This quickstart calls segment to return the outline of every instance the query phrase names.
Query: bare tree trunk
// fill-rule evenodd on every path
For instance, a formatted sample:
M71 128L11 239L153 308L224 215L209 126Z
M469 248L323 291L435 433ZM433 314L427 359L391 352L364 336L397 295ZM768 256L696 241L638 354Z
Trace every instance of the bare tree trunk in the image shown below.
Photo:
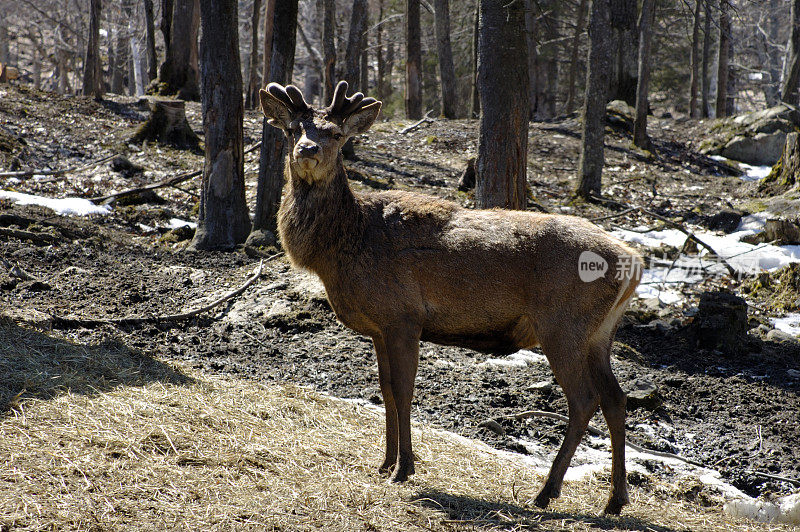
M251 225L245 198L244 180L242 83L238 39L238 0L202 0L200 7L202 11L202 84L204 88L202 99L203 120L205 136L205 158L198 225L191 245L192 249L231 249L246 240Z
M349 84L352 91L360 90L360 74L361 54L367 22L368 5L367 0L353 0L352 12L349 29L348 39L345 54L345 67L344 78Z
M717 84L716 113L716 117L719 118L726 116L727 106L727 97L729 62L730 16L729 18L727 0L720 0L719 34Z
M161 0L161 22L160 27L165 43L165 57L168 57L170 53L172 20L174 9L174 0Z
M637 0L610 0L612 36L615 47L615 59L611 66L612 72L609 100L622 100L635 107L637 78L638 72L638 33L636 24L637 20Z
M34 46L32 52L32 70L33 84L36 89L41 89L41 74L42 70L41 59L41 55L38 47Z
M700 72L700 63L699 45L701 8L704 0L695 0L695 5L693 15L693 24L690 59L690 79L689 102L689 114L691 118L697 118L700 114L698 110L698 79ZM642 33L640 30L640 40L642 37Z
M109 33L109 72L111 77L110 92L114 94L124 94L124 77L127 66L127 54L125 47L127 43L121 34L121 30L117 29L113 34Z
M102 100L103 92L102 68L101 63L99 41L100 38L99 29L102 11L102 7L101 0L90 0L90 15L89 30L86 53L84 63L84 72L82 88L82 93L87 96L93 96L97 101Z
M655 13L655 0L643 0L638 24L639 28L639 58L636 106L636 117L634 123L633 141L636 146L646 150L653 150L647 133L647 114L649 105L648 92L649 88L652 27Z
M147 74L147 84L158 76L158 68L156 51L154 17L154 9L153 0L144 0L144 6L146 37Z
M0 63L7 64L9 57L9 36L7 24L7 19L4 18L0 22Z
M475 6L473 32L473 37L471 50L472 56L472 76L471 97L470 112L469 114L471 118L478 118L480 114L480 102L478 78L479 33L480 9L480 0L475 0Z
M446 118L456 118L456 82L450 37L450 23L449 0L435 0L435 28L439 61L440 86L441 90L441 114Z
M421 72L421 37L420 14L420 0L406 0L406 65L405 88L405 105L406 117L410 119L422 119L422 95Z
M528 115L530 120L536 119L537 98L538 84L539 79L537 65L538 61L537 54L537 37L539 33L539 24L537 24L537 11L539 11L537 0L525 0L525 28L528 59L527 58L529 85L529 98Z
M601 194L601 180L604 161L604 134L607 97L609 86L607 73L611 71L612 64L611 17L610 0L592 0L588 30L590 42L585 97L583 109L583 124L579 170L579 180L576 192L578 196L588 199Z
M713 37L711 30L711 4L712 0L704 0L705 7L704 12L704 35L703 42L701 84L701 113L703 118L708 118L710 115L710 81L709 70L711 66L711 42Z
M361 91L365 93L369 92L369 54L368 56L369 46L368 36L365 32L363 39L362 51L360 57L361 64L360 69L360 79L359 86Z
M548 119L554 117L556 113L556 100L558 77L558 48L557 44L559 36L557 19L559 0L537 0L534 4L540 11L540 16L536 22L536 33L540 41L536 48L535 65L536 70L535 77L536 83L534 88L535 100L534 105L536 119Z
M476 172L476 203L481 208L499 207L524 210L526 206L529 79L527 69L524 2L503 3L492 0L482 0L480 6L478 82L480 86L481 114Z
M336 54L335 38L336 34L335 19L335 4L334 0L321 0L324 2L323 19L323 34L322 38L323 46L324 65L323 86L323 100L325 105L329 104L332 100L334 88L337 81L335 72Z
M263 46L262 86L266 86L271 81L271 63L274 32L275 12L276 0L266 0L265 11Z
M199 80L197 39L200 20L199 0L175 0L171 31L171 40L166 58L160 69L159 80L161 86L160 93L167 95L177 94L178 98L186 100L199 100Z
M588 0L580 0L578 11L576 24L572 38L570 57L570 65L568 74L567 91L567 98L565 106L565 110L567 114L571 114L575 109L575 99L579 52L580 44L580 35L582 34L587 8Z
M253 230L247 242L254 245L270 245L275 244L276 216L284 179L284 172L286 141L282 131L268 124L264 118L262 125L262 139L255 211L253 223ZM274 29L272 37L269 80L285 85L290 82L294 63L298 7L298 0L283 0L275 4L272 25Z
M386 67L384 59L383 44L383 25L382 23L384 15L384 4L383 0L378 0L378 24L376 30L376 51L377 69L376 92L376 96L378 100L382 101L386 98L385 83L385 73Z
M800 83L800 0L792 0L791 9L791 31L786 53L786 74L781 92L781 101L794 105L800 104L800 98L798 94L798 86Z
M258 94L259 87L258 78L259 43L258 34L259 22L261 7L261 0L253 0L253 8L251 18L251 44L249 58L249 69L246 94L245 99L245 108L250 109L255 108L259 101Z
M140 95L144 94L145 80L144 81L145 73L142 68L142 55L138 40L134 31L130 31L130 36L129 40L131 55L130 54L133 68L130 82L135 89L135 94Z

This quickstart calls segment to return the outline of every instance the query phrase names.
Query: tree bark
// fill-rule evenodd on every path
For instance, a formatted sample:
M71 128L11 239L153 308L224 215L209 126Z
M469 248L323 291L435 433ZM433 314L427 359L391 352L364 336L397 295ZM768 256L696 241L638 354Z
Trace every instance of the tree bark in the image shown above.
M529 84L525 30L525 3L517 1L505 4L494 0L482 0L480 4L478 79L482 113L480 122L477 164L476 204L481 208L500 207L514 209L526 209L528 115Z
M649 104L648 93L649 87L651 46L652 28L655 12L655 0L643 0L638 24L639 28L638 76L636 104L636 117L634 123L633 141L636 146L651 152L652 148L647 132L647 115Z
M110 59L109 63L109 67L111 79L110 88L110 92L116 94L124 94L124 86L125 74L128 64L127 40L122 34L122 30L118 28L109 39L113 53L109 55Z
M165 48L165 58L169 56L169 53L171 41L171 30L174 7L174 0L161 0L161 20L160 29L164 38Z
M622 100L635 107L637 78L638 72L638 55L637 4L636 0L610 0L612 36L614 44L615 59L612 65L612 71L609 100Z
M407 119L422 119L421 54L420 0L406 0L406 63L405 86L405 111Z
M579 180L576 192L578 196L588 199L601 194L601 180L604 161L604 138L606 105L609 86L607 73L611 71L612 64L611 17L610 0L592 0L588 30L590 42L585 96L583 108L583 126L581 144L581 153L579 161Z
M708 118L710 115L710 83L709 70L711 66L711 47L713 36L711 30L711 4L712 0L705 0L704 19L704 31L701 72L701 113L703 118Z
M580 0L577 17L576 25L573 33L570 54L570 65L568 74L567 91L567 97L565 107L566 114L571 114L575 109L575 99L578 65L580 42L580 38L585 22L588 0Z
M540 26L537 22L537 18L538 4L537 0L525 0L525 30L527 46L527 56L529 87L529 100L528 115L530 120L536 119L537 99L537 88L539 80L537 66L537 38Z
M7 20L4 16L2 21L0 19L0 63L8 64L9 54L9 36L7 24Z
M798 92L798 86L800 83L800 0L792 0L790 20L791 20L791 31L786 53L786 74L781 92L781 101L794 105L800 104L800 98Z
M352 92L364 89L360 85L361 77L360 73L361 59L361 53L363 49L364 35L366 30L367 22L368 5L367 0L353 0L352 12L351 17L347 44L345 52L345 66L344 79L348 82Z
M690 62L690 78L689 101L689 114L691 118L698 118L699 114L698 105L698 79L700 72L700 67L699 63L700 59L699 48L701 8L704 0L695 0L695 5L693 15L693 26L691 43ZM640 40L643 34L640 30Z
M276 0L266 0L265 10L264 31L264 37L262 76L262 88L270 82L272 51L274 32L275 10Z
M323 17L323 34L322 39L324 63L323 88L323 100L326 106L331 103L336 82L335 66L336 60L336 56L335 35L336 31L335 22L335 4L334 0L321 0L324 2Z
M200 7L202 11L202 83L203 87L202 106L205 137L205 158L198 225L191 247L200 250L220 249L231 249L245 241L250 230L250 223L244 188L243 119L242 84L238 38L238 0L202 0Z
M199 0L175 0L171 31L171 40L166 58L160 69L159 80L161 87L159 93L166 95L173 95L177 94L178 98L186 100L199 100L198 53L197 40L200 17Z
M157 60L155 39L154 10L153 0L144 0L144 6L146 37L147 72L147 83L157 78Z
M456 82L450 35L450 23L449 0L435 0L434 4L435 10L435 29L439 62L441 105L441 115L450 119L456 118Z
M558 28L558 0L538 0L531 2L531 10L538 9L540 14L535 24L536 35L528 38L534 37L534 44L537 37L540 42L535 45L534 76L528 76L535 80L535 86L531 87L534 98L532 104L533 118L540 120L548 119L554 117L556 113L556 96L558 89L558 47L557 42L559 37Z
M480 8L480 0L475 0L475 6L473 30L473 35L471 51L472 55L472 76L471 97L470 112L469 114L471 118L478 118L480 114L480 102L478 78L479 32Z
M84 62L84 71L82 89L83 95L89 96L93 96L95 100L102 100L104 90L103 90L102 67L101 63L99 42L100 38L99 29L102 11L102 7L101 0L90 0L90 18L86 52Z
M720 0L719 33L717 84L716 111L716 118L726 117L727 105L728 72L730 28L730 19L728 11L727 0Z
M248 239L248 243L262 245L275 243L276 216L284 179L284 168L286 153L285 137L282 131L268 124L264 118L262 125L262 138L253 231ZM294 63L298 7L298 0L284 0L275 4L274 11L269 80L285 85L290 82Z
M258 35L259 22L261 7L261 0L253 0L253 8L251 16L251 44L249 58L249 69L245 101L245 108L252 109L256 107L259 101L258 94L259 89L258 76L259 42Z

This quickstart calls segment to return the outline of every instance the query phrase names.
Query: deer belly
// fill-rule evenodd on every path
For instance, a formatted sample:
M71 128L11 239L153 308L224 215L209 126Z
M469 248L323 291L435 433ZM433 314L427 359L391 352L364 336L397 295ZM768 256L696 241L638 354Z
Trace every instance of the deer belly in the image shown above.
M513 353L520 349L534 347L538 344L532 322L528 316L523 316L509 322L492 324L486 322L481 328L457 327L443 327L442 324L429 323L422 331L421 340L443 345L452 345L472 349L479 352L497 355L505 355Z

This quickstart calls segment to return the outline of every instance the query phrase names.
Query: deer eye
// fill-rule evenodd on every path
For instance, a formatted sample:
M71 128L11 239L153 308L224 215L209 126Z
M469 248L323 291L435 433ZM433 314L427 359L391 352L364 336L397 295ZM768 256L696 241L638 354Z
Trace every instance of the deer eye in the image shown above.
M333 137L335 140L339 140L344 137L343 136L341 133L335 133L334 132Z

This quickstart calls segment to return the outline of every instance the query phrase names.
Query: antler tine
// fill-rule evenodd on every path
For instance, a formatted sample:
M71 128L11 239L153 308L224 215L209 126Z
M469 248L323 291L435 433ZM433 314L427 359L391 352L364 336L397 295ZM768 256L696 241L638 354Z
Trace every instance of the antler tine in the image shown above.
M285 87L285 91L292 103L295 110L300 111L305 111L309 109L309 107L303 96L302 92L294 85L289 85Z
M294 108L294 104L289 96L286 91L286 89L279 84L274 82L267 85L266 89L271 95L279 100L291 110L295 109Z
M344 100L346 99L346 93L349 86L347 81L342 80L336 85L331 104L325 110L330 114L336 114L340 109Z
M347 99L346 97L346 101L339 112L344 117L349 116L353 112L360 107L361 102L364 98L363 93L357 92Z

